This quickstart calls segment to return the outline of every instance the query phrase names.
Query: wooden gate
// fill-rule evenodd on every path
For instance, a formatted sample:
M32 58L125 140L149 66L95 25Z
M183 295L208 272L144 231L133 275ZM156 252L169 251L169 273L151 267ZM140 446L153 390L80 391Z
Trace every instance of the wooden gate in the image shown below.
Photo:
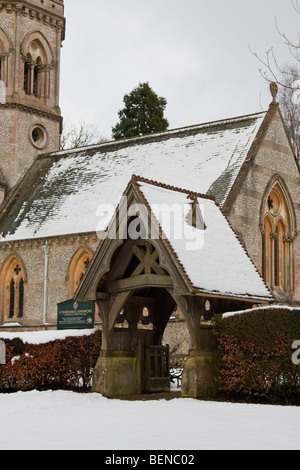
M159 346L151 346L145 348L145 392L166 392L170 391L170 378L169 355L169 347Z

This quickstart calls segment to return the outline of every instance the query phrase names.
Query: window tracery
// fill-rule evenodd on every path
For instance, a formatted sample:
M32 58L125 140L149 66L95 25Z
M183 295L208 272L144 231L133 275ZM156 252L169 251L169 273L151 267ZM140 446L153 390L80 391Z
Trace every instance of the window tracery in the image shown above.
M88 268L92 255L90 251L84 248L80 248L74 255L70 264L67 278L69 286L69 292L71 298L76 291L78 287Z
M268 192L264 205L263 216L262 239L262 274L266 282L270 288L278 292L291 293L293 289L293 285L292 256L295 226L295 222L293 218L292 204L286 189L280 181L276 181Z
M41 99L45 101L49 98L50 82L50 71L52 67L52 52L46 40L40 33L36 32L37 33L32 33L27 37L25 39L22 45L21 51L24 62L24 88L25 94Z
M13 320L11 319L19 320L23 318L25 310L25 294L26 278L25 271L21 262L15 257L13 257L4 264L1 276L1 281L3 297L3 320Z

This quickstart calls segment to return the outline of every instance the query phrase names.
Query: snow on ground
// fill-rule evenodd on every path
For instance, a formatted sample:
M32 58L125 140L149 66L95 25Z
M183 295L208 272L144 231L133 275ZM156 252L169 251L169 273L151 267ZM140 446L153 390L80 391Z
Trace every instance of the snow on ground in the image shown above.
M168 401L164 400L150 401L128 401L107 399L98 394L79 394L64 391L48 392L34 391L0 395L0 450L24 449L33 450L175 450L239 450L243 449L274 450L300 450L300 407L289 407L208 402L180 398Z
M12 394L0 394L0 450L44 450L225 450L255 449L262 450L300 450L300 407L291 407L222 403L179 398L171 400L135 401L108 399L98 394L80 394L65 391L45 392L31 391ZM1 338L17 336L31 343L41 343L77 334L88 334L94 331L54 331L31 333L1 333Z

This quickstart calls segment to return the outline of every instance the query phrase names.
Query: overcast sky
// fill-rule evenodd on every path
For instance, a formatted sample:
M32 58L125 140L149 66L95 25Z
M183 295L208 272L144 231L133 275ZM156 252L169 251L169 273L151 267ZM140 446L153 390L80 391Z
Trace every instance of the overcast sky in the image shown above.
M257 70L262 66L249 50L249 46L262 57L273 46L282 63L291 63L291 57L276 29L276 17L280 30L296 41L300 28L300 15L296 14L290 0L171 0L65 0L65 15L67 19L66 39L63 44L61 75L61 110L66 121L77 123L81 120L93 124L105 138L111 138L111 129L118 120L118 110L123 107L123 96L142 82L148 82L157 94L166 98L168 103L165 114L171 129L260 111L267 108L271 100L269 86Z

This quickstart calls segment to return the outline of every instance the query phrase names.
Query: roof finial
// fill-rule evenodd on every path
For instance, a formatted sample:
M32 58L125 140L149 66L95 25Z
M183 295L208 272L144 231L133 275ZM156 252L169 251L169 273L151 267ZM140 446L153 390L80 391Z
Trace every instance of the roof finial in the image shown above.
M277 104L276 98L278 93L278 86L276 82L272 82L270 85L270 89L272 97L273 97L273 101L272 104Z

